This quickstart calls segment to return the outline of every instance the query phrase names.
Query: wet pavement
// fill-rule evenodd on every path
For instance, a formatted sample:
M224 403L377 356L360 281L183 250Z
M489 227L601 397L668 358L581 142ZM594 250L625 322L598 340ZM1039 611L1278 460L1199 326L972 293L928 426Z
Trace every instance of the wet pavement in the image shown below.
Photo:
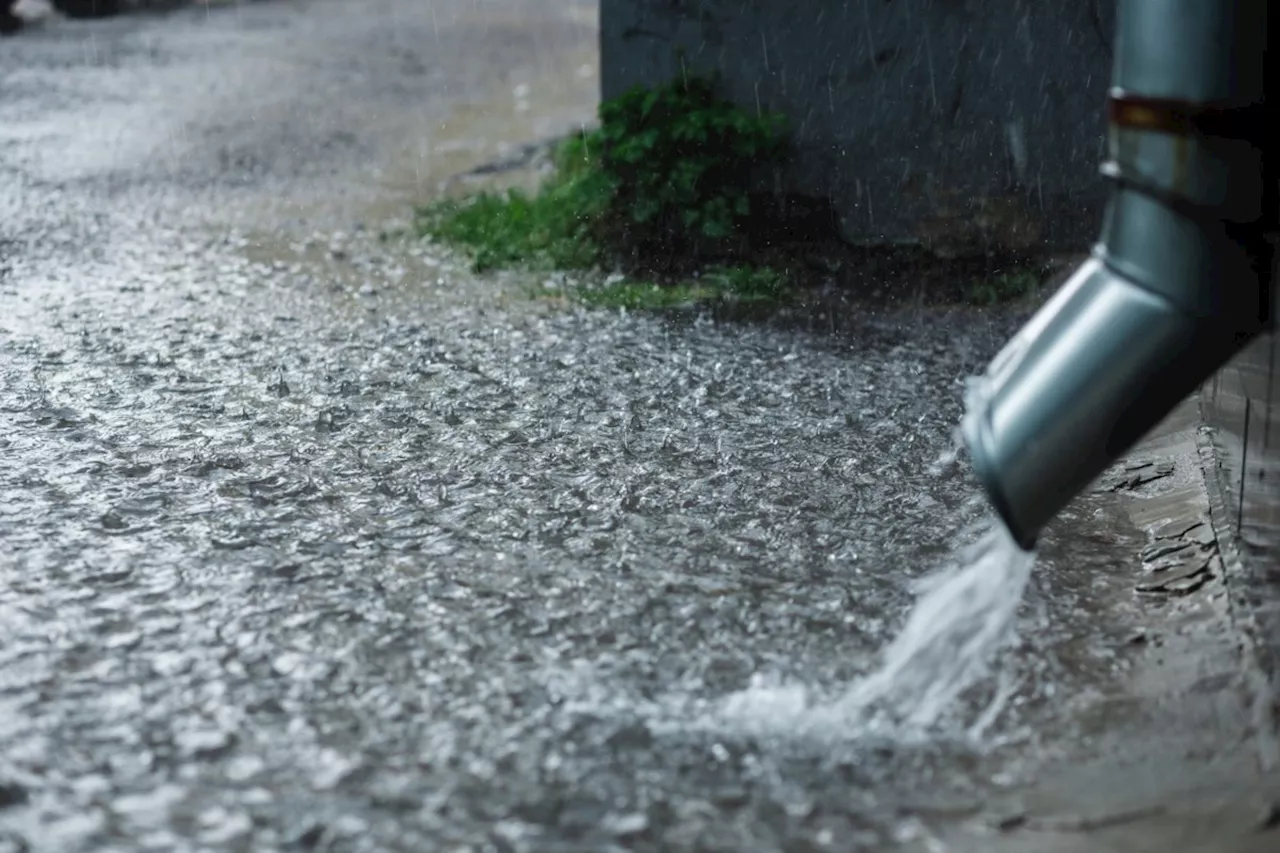
M1262 667L1272 675L1270 715L1280 725L1280 485L1280 453L1280 418L1275 417L1280 398L1274 378L1280 358L1274 333L1254 341L1206 386L1202 396L1208 429L1203 440L1213 464L1209 470L1215 511L1221 527L1228 532L1225 544L1236 570L1236 593L1241 609L1249 614L1248 626L1257 639Z
M849 311L803 323L736 324L579 310L556 298L556 281L475 277L444 251L412 241L387 222L459 169L590 120L594 89L592 4L478 0L277 1L85 22L50 19L0 46L0 783L0 850L774 850L993 849L1037 822L992 818L1010 794L1086 754L1149 756L1113 731L1141 731L1168 684L1197 684L1211 708L1173 736L1170 767L1185 776L1222 765L1249 794L1265 790L1244 768L1254 748L1217 588L1204 588L1195 620L1161 595L1135 596L1145 525L1116 490L1087 495L1048 533L1001 677L979 687L928 737L877 728L854 714L818 730L787 731L796 686L823 705L869 670L911 603L913 580L947 558L986 516L967 471L935 466L953 444L964 378L982 368L1018 319L956 310ZM1139 627L1180 637L1194 673L1132 684L1161 654ZM714 712L735 695L770 725L746 728ZM1145 488L1186 487L1199 470L1192 464ZM959 828L973 819L1004 834L966 842ZM1104 850L1086 823L1057 833Z

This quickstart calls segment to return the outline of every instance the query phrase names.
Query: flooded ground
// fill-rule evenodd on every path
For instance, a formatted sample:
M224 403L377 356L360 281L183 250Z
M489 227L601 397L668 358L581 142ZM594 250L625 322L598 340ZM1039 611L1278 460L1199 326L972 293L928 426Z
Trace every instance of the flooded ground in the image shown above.
M931 732L876 728L854 713L789 732L787 722L836 705L902 623L917 579L979 535L985 513L966 468L935 465L953 447L964 385L1015 327L1017 318L963 311L846 312L840 322L732 324L579 310L554 297L555 281L476 278L443 251L383 231L382 218L431 193L456 169L591 119L592 3L444 2L279 2L78 24L49 20L0 51L0 182L0 199L0 850L820 850L943 849L944 827L987 812L992 798L1139 711L1104 699L1146 646L1134 637L1133 556L1145 540L1113 494L1089 496L1049 532L1020 615L1020 636L992 677Z

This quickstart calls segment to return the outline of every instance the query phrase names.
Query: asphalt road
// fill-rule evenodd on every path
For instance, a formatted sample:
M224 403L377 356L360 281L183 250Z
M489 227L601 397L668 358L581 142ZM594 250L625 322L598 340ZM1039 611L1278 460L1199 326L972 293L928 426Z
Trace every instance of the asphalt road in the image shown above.
M530 299L520 277L476 278L454 257L394 232L412 207L460 170L591 120L595 96L594 3L506 0L267 0L73 22L48 17L0 47L0 851L251 850L935 850L948 833L1109 727L1098 720L1147 720L1141 701L1105 703L1148 651L1133 636L1135 605L1133 563L1144 535L1114 495L1089 495L1049 532L1000 677L981 685L930 733L880 729L838 702L902 621L916 577L945 561L986 516L966 469L934 465L952 447L963 385L1013 328L1015 319L965 311L849 311L808 324L737 324L578 310L555 299ZM1207 728L1214 756L1245 750L1235 710ZM962 736L985 707L998 709L978 740Z

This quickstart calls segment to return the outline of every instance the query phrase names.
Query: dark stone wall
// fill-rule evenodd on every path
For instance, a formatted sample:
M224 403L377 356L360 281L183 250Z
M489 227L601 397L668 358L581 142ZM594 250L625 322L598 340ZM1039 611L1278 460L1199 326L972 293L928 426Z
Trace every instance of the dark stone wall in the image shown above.
M607 99L636 84L657 85L686 71L722 74L727 95L743 105L784 111L792 122L799 153L795 166L781 179L783 189L832 200L845 238L858 243L923 242L948 255L985 247L1079 249L1095 238L1106 187L1097 172L1104 152L1104 101L1110 73L1115 0L601 0L602 89Z

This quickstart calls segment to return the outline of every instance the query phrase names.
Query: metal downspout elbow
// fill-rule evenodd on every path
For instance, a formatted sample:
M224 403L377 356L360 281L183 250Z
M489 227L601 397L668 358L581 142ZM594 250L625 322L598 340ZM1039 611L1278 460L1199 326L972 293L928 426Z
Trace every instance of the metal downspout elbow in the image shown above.
M1091 257L993 360L984 376L972 383L963 431L976 474L1014 539L1029 550L1046 522L1268 324L1273 228L1277 207L1275 174L1269 173L1266 87L1267 67L1267 1L1120 0L1109 110L1109 156L1101 171L1113 183L1100 238Z

